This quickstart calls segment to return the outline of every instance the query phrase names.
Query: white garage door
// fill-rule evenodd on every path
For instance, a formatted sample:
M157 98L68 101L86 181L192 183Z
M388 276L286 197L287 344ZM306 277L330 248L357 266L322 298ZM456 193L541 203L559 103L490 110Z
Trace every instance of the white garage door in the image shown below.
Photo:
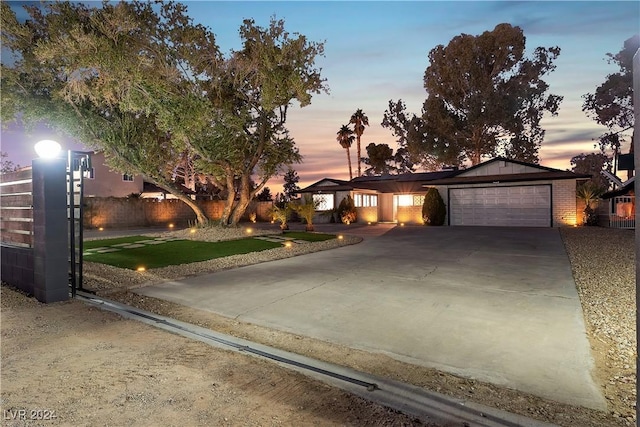
M451 189L449 193L450 215L450 225L458 225L505 226L518 226L547 227L551 226L551 199L550 186L546 185L538 186L518 186Z

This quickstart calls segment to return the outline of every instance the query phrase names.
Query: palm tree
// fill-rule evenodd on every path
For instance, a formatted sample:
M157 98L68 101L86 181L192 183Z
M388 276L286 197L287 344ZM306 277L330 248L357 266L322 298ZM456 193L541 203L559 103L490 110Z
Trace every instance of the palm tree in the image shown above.
M347 125L343 125L337 133L337 140L342 147L346 149L349 168L349 173L350 179L353 179L352 173L352 169L350 157L350 148L355 138L353 135L354 132Z
M368 118L360 108L351 116L349 123L354 123L354 131L357 137L357 149L358 165L357 176L361 176L361 145L360 140L363 133L365 129L365 126L369 126Z

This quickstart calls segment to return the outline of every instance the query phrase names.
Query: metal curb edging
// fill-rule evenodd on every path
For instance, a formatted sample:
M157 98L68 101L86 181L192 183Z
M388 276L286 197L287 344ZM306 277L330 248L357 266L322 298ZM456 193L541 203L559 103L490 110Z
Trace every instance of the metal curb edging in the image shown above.
M281 366L298 372L356 395L362 398L422 419L426 421L440 423L447 426L482 427L549 427L554 425L461 399L454 398L405 383L380 377L246 340L149 312L130 306L82 292L78 292L77 299L92 305L176 334L203 342L214 347L229 350L234 350L271 361Z

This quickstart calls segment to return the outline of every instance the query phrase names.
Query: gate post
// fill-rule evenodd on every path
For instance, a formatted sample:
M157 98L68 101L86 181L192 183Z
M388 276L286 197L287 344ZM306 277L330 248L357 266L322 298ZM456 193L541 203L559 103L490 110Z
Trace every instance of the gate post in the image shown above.
M48 303L69 300L68 258L69 250L69 243L67 217L66 159L62 158L47 159L39 158L33 160L32 165L34 240L34 297L41 302Z

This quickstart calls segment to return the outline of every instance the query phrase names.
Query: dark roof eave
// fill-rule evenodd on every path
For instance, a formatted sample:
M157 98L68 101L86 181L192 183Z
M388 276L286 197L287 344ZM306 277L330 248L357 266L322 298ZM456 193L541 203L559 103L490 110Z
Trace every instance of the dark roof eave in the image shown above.
M549 172L531 173L524 174L502 175L472 176L474 177L455 177L436 180L430 182L423 185L425 187L436 185L474 184L493 183L515 182L538 181L577 179L588 179L589 175L582 175L571 172L566 172L558 173L550 171Z

